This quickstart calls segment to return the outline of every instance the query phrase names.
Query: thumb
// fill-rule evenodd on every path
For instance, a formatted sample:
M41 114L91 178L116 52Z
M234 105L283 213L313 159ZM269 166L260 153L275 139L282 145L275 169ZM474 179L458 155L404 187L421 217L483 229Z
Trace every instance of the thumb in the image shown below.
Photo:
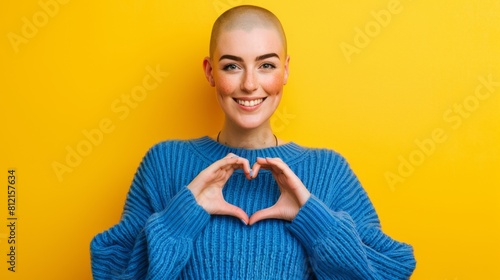
M249 225L252 225L259 221L267 219L280 219L280 213L278 209L277 209L275 205L268 208L263 209L256 212L250 217L249 221Z
M239 219L247 225L248 225L249 221L248 215L240 208L234 205L224 202L220 207L219 211L216 212L215 215L224 215L233 216Z

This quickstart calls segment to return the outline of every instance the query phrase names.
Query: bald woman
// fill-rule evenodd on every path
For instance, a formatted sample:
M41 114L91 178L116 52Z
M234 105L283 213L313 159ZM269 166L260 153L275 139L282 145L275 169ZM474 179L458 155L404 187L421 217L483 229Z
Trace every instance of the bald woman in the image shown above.
M344 158L336 152L326 149L312 149L279 139L271 130L270 119L278 106L288 79L290 58L287 53L286 37L279 20L270 11L254 6L240 6L228 10L217 19L212 30L209 55L203 61L203 70L208 82L215 90L216 97L225 117L221 130L216 135L181 141L168 140L154 145L144 157L136 173L128 194L121 220L117 225L97 235L91 242L92 271L94 279L408 279L416 266L412 247L389 237L381 229L378 217L366 193Z

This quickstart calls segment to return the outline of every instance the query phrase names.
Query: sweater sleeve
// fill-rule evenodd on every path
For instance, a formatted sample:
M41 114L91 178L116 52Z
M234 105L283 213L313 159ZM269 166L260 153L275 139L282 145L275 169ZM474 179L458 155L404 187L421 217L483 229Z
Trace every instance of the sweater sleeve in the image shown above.
M412 274L416 264L413 254L413 249L410 245L396 241L382 232L378 218L368 197L359 182L343 159L342 168L336 168L337 178L329 188L337 188L339 192L338 199L331 202L336 204L335 211L313 194L289 226L289 230L301 242L308 253L309 261L315 274L318 279L408 279Z
M93 279L175 279L184 267L191 256L193 245L193 241L207 224L210 218L209 214L197 204L191 192L184 187L168 201L167 205L162 209L158 197L161 193L156 189L155 178L155 162L157 158L152 150L150 150L139 167L128 194L121 220L117 225L95 236L90 245Z

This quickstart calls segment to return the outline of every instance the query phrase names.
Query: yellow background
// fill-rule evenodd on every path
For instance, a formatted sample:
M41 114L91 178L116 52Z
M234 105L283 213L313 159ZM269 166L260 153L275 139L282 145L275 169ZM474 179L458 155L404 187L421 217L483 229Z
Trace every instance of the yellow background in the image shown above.
M228 0L193 1L113 0L109 1L32 0L28 1L3 1L0 5L0 113L2 124L0 135L0 279L91 279L89 243L94 235L118 222L126 194L138 164L149 147L162 140L176 138L183 139L216 134L221 126L222 114L203 75L201 63L208 50L209 31L214 20L224 10L239 3L263 5L277 14L286 29L291 57L291 76L273 124L278 137L308 146L333 148L346 156L368 192L389 235L413 245L418 263L413 279L500 279L500 33L500 0L468 0L285 1L280 2ZM7 171L11 167L17 171L17 273L7 272ZM150 69L162 72L156 84L150 77ZM86 155L79 159L68 151L79 150ZM149 90L140 92L145 79L149 82ZM57 173L53 166L67 166ZM92 144L84 132L94 136Z

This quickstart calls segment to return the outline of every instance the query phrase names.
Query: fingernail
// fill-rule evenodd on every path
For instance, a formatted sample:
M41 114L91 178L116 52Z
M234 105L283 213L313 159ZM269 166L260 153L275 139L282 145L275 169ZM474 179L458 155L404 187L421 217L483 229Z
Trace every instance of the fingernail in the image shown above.
M253 170L250 170L250 177L253 178Z
M241 221L244 225L248 225L247 224L242 218Z

